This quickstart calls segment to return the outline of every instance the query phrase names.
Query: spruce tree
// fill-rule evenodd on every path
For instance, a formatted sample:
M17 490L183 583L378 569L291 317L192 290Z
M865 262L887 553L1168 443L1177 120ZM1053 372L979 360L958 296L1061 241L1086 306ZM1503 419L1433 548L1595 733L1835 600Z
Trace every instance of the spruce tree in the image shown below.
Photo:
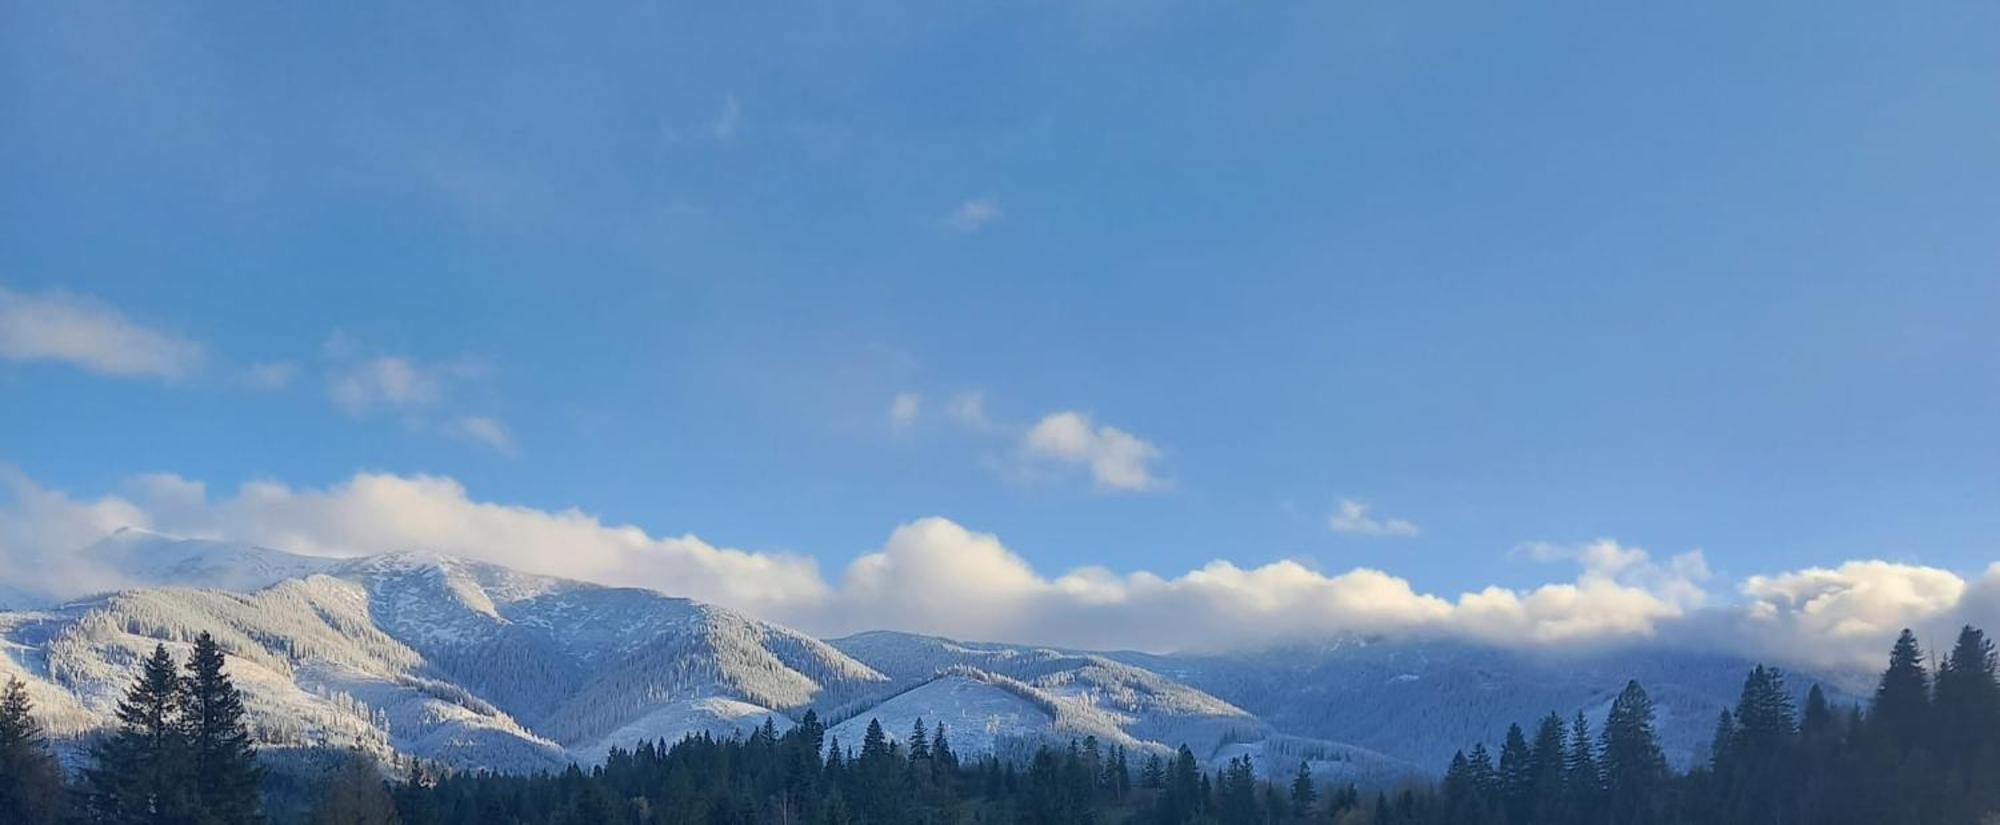
M1301 760L1290 789L1290 801L1293 814L1302 817L1307 815L1318 798L1318 791L1311 772L1309 761Z
M1498 767L1498 779L1503 810L1510 825L1526 825L1532 812L1533 776L1531 761L1531 751L1520 724L1510 724L1503 740Z
M183 683L183 726L196 804L203 813L204 824L233 825L262 821L259 812L259 787L262 776L245 722L242 696L225 670L226 656L208 632L198 635Z
M1922 652L1912 631L1904 629L1893 646L1889 666L1878 683L1870 719L1871 733L1877 740L1890 743L1899 750L1906 750L1920 743L1925 733L1930 701L1930 686Z
M188 772L187 745L182 719L182 684L174 661L161 643L142 664L142 671L115 711L121 726L91 749L95 765L86 771L86 803L93 820L101 822L170 823L186 821L194 809Z
M32 714L33 706L23 682L10 678L0 693L0 822L28 825L44 825L58 821L63 812L64 793L60 769L49 751L41 727Z
M1148 755L1142 767L1140 778L1140 784L1142 788L1157 790L1165 788L1166 772L1164 760L1156 753Z
M1715 775L1722 777L1729 773L1734 763L1733 756L1737 741L1734 716L1730 710L1721 710L1711 738L1710 768Z
M931 754L937 773L954 773L958 770L960 765L958 757L952 749L946 737L946 729L944 723L940 720L937 724L930 744L931 748Z
M1587 718L1582 711L1578 711L1571 724L1569 746L1565 755L1564 768L1564 809L1568 822L1594 822L1599 808L1603 782L1600 765L1596 757L1595 746Z
M1531 747L1530 757L1529 822L1556 822L1561 815L1564 786L1565 742L1566 726L1561 717L1551 711L1538 725Z
M1654 706L1651 699L1636 681L1630 681L1613 703L1605 724L1601 758L1605 784L1605 821L1614 825L1640 825L1657 821L1659 796L1667 777L1665 761L1657 737Z
M912 763L922 760L928 760L931 756L931 750L929 740L929 733L922 717L917 717L907 743L908 757Z
M395 800L390 794L372 757L355 750L345 756L327 784L312 812L311 821L314 825L398 825L403 821L398 813Z
M1810 742L1822 743L1834 734L1836 721L1831 708L1820 685L1814 684L1809 691L1806 704L1801 714L1800 725L1801 738Z
M1996 733L2000 733L2000 682L1996 682L1994 647L1980 630L1966 625L1961 631L1952 650L1939 669L1935 687L1935 707L1948 754L1959 759L1968 759Z

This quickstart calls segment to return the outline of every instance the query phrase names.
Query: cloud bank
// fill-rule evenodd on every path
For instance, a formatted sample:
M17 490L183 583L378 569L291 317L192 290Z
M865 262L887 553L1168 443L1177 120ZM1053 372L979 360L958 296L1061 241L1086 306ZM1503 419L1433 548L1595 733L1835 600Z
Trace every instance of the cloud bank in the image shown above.
M1456 595L1427 593L1388 571L1364 568L1328 574L1291 560L1248 567L1221 559L1174 575L1084 567L1052 575L1038 571L996 537L935 516L897 526L879 549L856 558L829 581L810 557L721 547L693 535L655 536L636 526L610 524L577 509L551 511L477 500L452 478L365 473L317 490L257 481L216 497L200 482L165 474L132 477L117 493L86 500L46 488L16 470L0 472L0 585L37 590L109 587L107 572L80 569L76 550L127 524L179 535L244 541L306 554L338 557L418 549L485 560L536 572L653 589L727 605L826 635L885 627L965 638L1088 647L1156 650L1242 648L1356 633L1431 635L1513 647L1670 643L1724 650L1794 665L1876 667L1896 629L1912 625L1939 639L1963 621L2000 627L2000 564L1971 577L1936 568L1874 560L1756 576L1732 585L1716 585L1699 550L1667 558L1608 539L1575 545L1533 545L1524 556L1574 568L1573 577L1528 588L1489 587Z
M204 359L203 347L189 340L133 321L109 305L95 299L59 291L25 294L0 287L0 358L18 362L43 361L63 363L102 375L179 381L199 371Z

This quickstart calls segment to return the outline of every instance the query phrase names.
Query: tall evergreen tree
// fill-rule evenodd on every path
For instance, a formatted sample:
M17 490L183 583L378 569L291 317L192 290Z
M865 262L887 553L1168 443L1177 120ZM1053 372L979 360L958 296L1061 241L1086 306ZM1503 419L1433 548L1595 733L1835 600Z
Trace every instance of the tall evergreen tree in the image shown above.
M1140 784L1142 788L1155 790L1164 789L1166 782L1166 768L1163 759L1157 754L1149 754L1141 769Z
M1800 716L1800 734L1803 739L1813 742L1821 741L1835 734L1836 719L1820 685L1814 684L1809 691L1806 703Z
M218 825L237 825L259 821L259 787L262 776L245 722L241 695L226 671L226 656L209 633L203 632L196 638L183 683L183 725L195 802L203 814L202 822Z
M1659 795L1667 777L1665 761L1658 740L1653 702L1637 681L1630 681L1612 704L1604 729L1601 760L1605 785L1605 821L1614 825L1642 825L1659 820Z
M1302 817L1309 814L1319 795L1317 787L1312 775L1309 762L1302 759L1292 781L1289 796L1293 815Z
M398 812L395 800L389 792L373 758L362 752L357 751L347 754L328 782L313 810L311 818L312 825L399 825L403 821Z
M1530 748L1520 725L1516 723L1510 725L1503 739L1498 767L1501 802L1508 822L1512 825L1526 825L1532 813L1533 777Z
M171 655L161 643L143 663L141 672L115 711L121 726L91 750L95 765L86 771L86 804L94 821L120 823L178 823L190 821L194 806L188 774L187 745L182 719L182 683Z
M940 720L937 724L930 744L932 759L938 773L955 772L960 768L960 761L948 742L944 723Z
M922 717L917 717L907 743L908 758L913 762L931 759L931 750L929 740L929 733Z
M64 792L60 770L48 748L40 725L33 717L33 706L23 682L10 678L0 693L0 822L28 825L44 825L58 821L63 812Z
M1877 739L1891 743L1903 751L1918 744L1925 731L1930 701L1930 686L1923 655L1913 632L1906 628L1901 632L1892 649L1889 668L1884 672L1875 693L1871 722L1871 733Z
M1603 779L1588 721L1582 711L1577 711L1570 728L1570 743L1565 756L1564 768L1565 784L1563 809L1568 822L1594 822L1599 808L1603 784Z
M1566 725L1560 716L1551 712L1539 722L1531 746L1529 765L1529 822L1552 823L1559 821L1563 808Z
M1944 660L1936 677L1935 706L1939 722L1943 727L1945 744L1954 757L1967 758L2000 729L2000 682L1996 682L1995 648L1980 630L1966 625L1961 631L1951 651Z

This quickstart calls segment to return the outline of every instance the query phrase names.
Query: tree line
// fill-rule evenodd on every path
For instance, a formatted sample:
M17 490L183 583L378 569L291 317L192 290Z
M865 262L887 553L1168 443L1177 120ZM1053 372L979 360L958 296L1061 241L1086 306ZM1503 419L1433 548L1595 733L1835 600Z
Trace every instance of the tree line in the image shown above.
M120 725L89 748L90 763L71 786L49 750L23 682L10 680L0 698L0 823L26 825L67 822L145 825L245 825L263 821L260 811L262 773L245 722L241 694L225 670L225 655L208 633L199 634L184 668L178 665L162 643L140 664L140 673L115 710Z
M390 778L372 758L355 754L319 783L309 818L316 823L381 825L699 823L710 825L922 825L1011 821L1036 825L1286 825L1314 823L1345 825L1846 825L1980 825L2000 811L2000 688L1993 646L1981 631L1966 626L1949 652L1931 663L1908 630L1898 638L1868 706L1835 707L1815 684L1799 708L1781 670L1758 665L1748 673L1735 708L1720 713L1708 757L1684 772L1670 769L1660 747L1653 701L1638 682L1626 684L1597 732L1582 713L1513 725L1494 749L1480 743L1453 756L1439 782L1363 792L1352 785L1322 786L1303 762L1287 777L1260 777L1253 759L1242 755L1211 771L1190 749L1141 753L1090 738L1040 749L1024 762L960 758L944 725L917 724L898 741L872 720L858 748L838 742L813 711L782 733L771 721L744 738L697 737L612 750L604 765L533 775L446 772L418 764ZM0 697L0 823L257 823L257 769L242 722L240 698L222 670L222 654L204 633L181 674L163 647L155 650L119 709L120 728L92 748L92 765L68 788L35 724L26 692L16 681Z

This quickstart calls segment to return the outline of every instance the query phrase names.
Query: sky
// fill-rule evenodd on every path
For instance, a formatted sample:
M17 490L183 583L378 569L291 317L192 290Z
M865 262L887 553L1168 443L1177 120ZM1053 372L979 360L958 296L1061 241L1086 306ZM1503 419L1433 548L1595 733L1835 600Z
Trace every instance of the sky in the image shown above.
M1892 624L1950 616L2000 572L2000 189L2000 10L1987 3L1693 3L1641 9L1588 4L1099 2L1055 3L203 7L188 3L0 6L0 552L20 572L124 523L334 555L426 548L723 601L829 633L871 625L1108 646L1226 645L1355 628L1437 626L1519 641L1647 634L1718 608L1875 643Z

